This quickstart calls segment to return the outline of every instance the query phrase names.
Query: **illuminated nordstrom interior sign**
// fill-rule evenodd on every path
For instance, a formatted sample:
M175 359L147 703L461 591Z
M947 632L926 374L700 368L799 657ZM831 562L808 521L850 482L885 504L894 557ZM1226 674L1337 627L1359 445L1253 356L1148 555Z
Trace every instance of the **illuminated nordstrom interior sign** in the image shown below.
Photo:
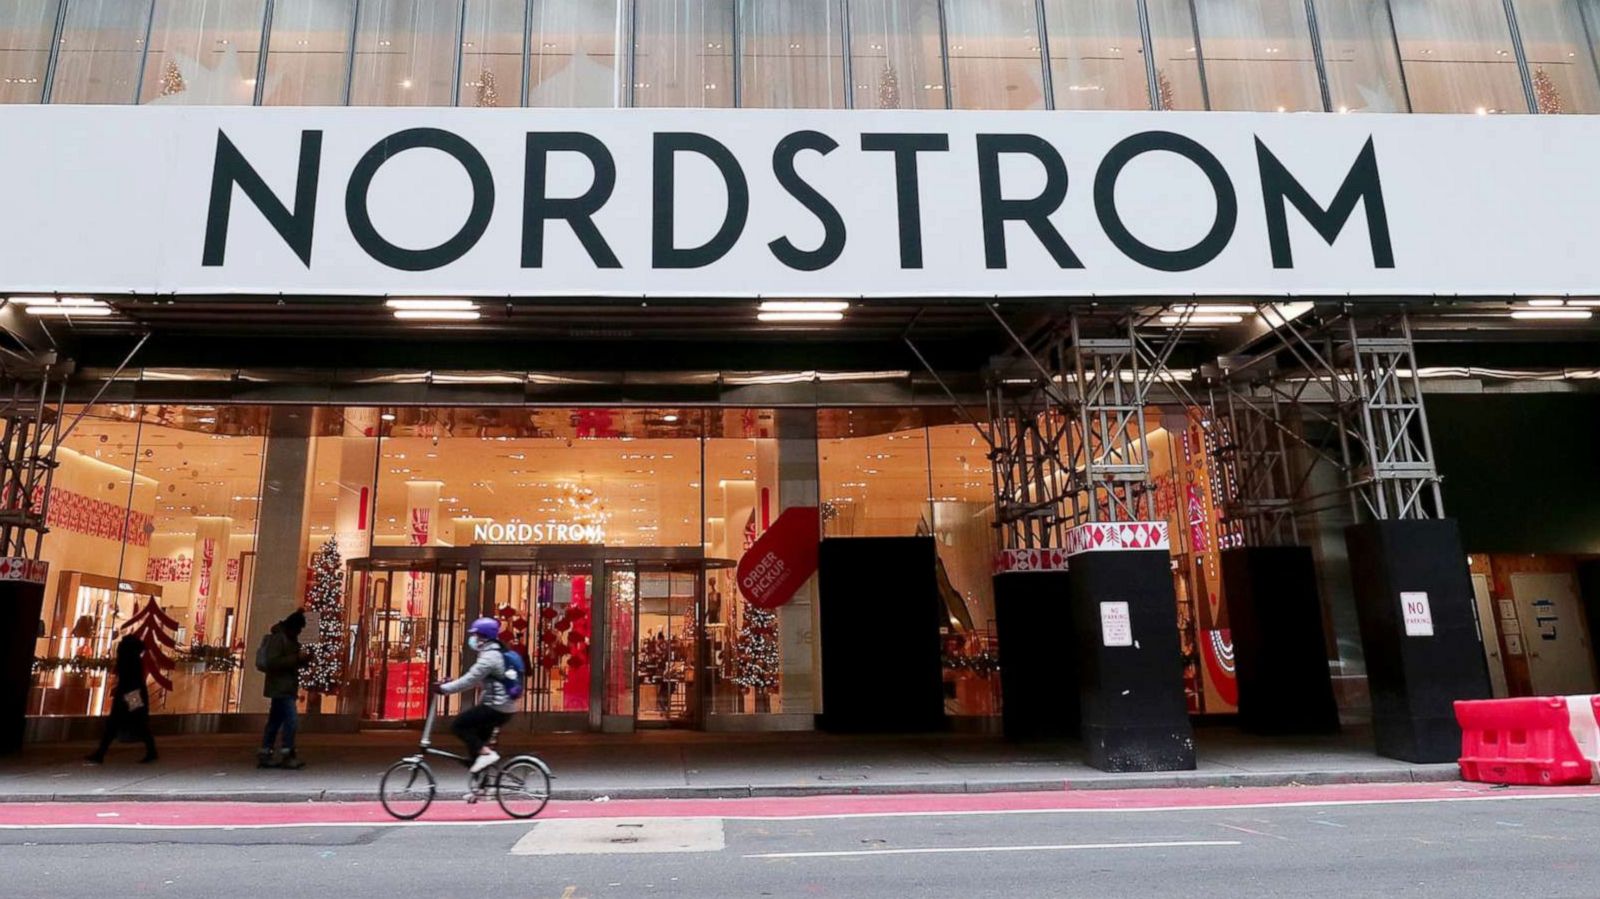
M505 544L548 544L552 543L601 544L605 543L605 530L602 524L576 524L549 522L504 524L495 522L483 522L474 524L473 537L474 543Z

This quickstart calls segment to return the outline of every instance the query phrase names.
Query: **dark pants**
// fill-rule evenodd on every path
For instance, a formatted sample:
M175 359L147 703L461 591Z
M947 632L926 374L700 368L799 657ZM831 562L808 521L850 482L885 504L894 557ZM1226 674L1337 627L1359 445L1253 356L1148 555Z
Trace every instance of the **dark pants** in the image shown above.
M263 751L271 751L281 729L282 735L282 749L287 753L294 751L298 720L297 696L270 697L270 709L263 737L262 746Z
M145 700L145 706L137 711L131 711L120 692L114 699L98 746L94 753L96 758L103 758L114 740L120 735L126 735L132 739L141 741L145 744L147 758L156 755L155 741L150 730L149 720L148 699Z
M510 719L510 715L481 704L472 707L461 713L453 722L451 726L452 732L464 742L468 750L469 760L479 755L489 740L494 730L503 725Z

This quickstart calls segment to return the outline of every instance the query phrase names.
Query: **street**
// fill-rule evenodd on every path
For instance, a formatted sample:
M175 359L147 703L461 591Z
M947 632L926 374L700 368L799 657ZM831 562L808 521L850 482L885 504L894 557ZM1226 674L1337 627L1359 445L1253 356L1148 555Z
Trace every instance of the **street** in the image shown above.
M1235 790L1161 790L972 796L812 797L801 799L554 803L536 822L508 822L492 809L441 801L418 823L394 824L372 804L65 803L0 806L0 875L11 898L114 895L223 897L289 894L432 897L494 894L539 897L689 896L994 897L1041 896L1594 896L1600 893L1600 791L1579 789L1538 792L1440 784Z

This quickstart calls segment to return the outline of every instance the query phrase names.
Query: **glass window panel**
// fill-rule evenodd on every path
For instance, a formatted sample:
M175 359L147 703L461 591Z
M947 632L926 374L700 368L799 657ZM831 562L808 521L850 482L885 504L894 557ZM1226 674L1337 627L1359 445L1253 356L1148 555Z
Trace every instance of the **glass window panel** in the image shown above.
M378 0L361 4L357 30L351 105L398 106L450 106L455 96L453 80L460 8L456 3L433 0Z
M927 532L930 515L927 445L925 431L920 425L900 430L863 436L826 438L819 441L819 465L824 537L875 536L911 536Z
M1189 0L1148 0L1148 4L1153 53L1157 67L1158 93L1156 108L1168 110L1201 110L1206 108L1205 92L1199 66L1199 45L1195 35L1193 14Z
M612 107L620 105L618 66L622 11L626 8L620 0L534 0L530 62L528 105L542 107Z
M761 108L841 108L846 104L843 57L843 14L840 0L787 0L781 4L763 0L741 0L739 19L742 58L741 106Z
M1457 113L1526 113L1527 105L1509 33L1509 27L1501 0L1390 0L1414 112Z
M1534 85L1537 111L1547 114L1570 113L1594 113L1600 110L1600 88L1583 14L1577 5L1565 0L1514 0L1520 35Z
M263 94L264 105L342 105L347 76L350 34L353 26L356 0L277 0L274 9L265 88Z
M935 539L938 562L938 581L944 613L946 709L956 716L991 716L999 714L999 686L992 567L996 547L993 520L994 497L986 449L969 424L943 424L927 429L931 485L931 532Z
M266 0L158 0L150 36L150 46L144 73L141 102L192 105L249 105L254 102L258 57Z
M734 105L732 50L733 0L639 0L636 6L636 57L634 75L634 105L641 107L730 107Z
M851 32L854 106L859 109L937 109L946 107L944 78L940 50L940 30L937 0L854 0L849 5Z
M1136 5L1118 0L1046 0L1046 17L1055 106L1059 109L1150 109L1149 91Z
M1037 9L1033 0L950 0L946 5L946 24L954 107L968 109L1045 109L1041 48L1038 33Z
M1409 112L1387 0L1315 0L1319 34L1321 39L1333 112Z
M14 0L0 9L0 103L39 103L42 99L44 78L59 5L57 0Z
M467 0L462 50L462 74L458 105L480 107L521 106L522 53L525 24L525 0Z
M235 712L246 636L240 632L254 561L266 415L258 406L109 406L93 408L61 449L50 493L50 532L42 553L50 568L40 657L38 714L101 715L110 701L107 665L123 632L140 633L133 616L153 600L178 626L163 630L173 641L170 691L151 689L151 710L155 715Z
M55 103L131 103L135 101L146 32L150 22L151 0L75 0L69 4L59 50L57 69L50 100Z
M1211 108L1220 110L1289 111L1322 111L1322 103L1304 4L1279 0L1194 0Z

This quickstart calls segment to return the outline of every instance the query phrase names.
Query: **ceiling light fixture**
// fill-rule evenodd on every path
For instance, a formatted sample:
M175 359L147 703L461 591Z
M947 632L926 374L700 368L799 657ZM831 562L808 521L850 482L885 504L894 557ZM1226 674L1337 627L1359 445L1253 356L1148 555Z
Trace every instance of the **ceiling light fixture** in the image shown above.
M849 303L844 301L762 301L758 307L760 312L818 312L841 313L849 309Z
M1532 310L1516 310L1511 313L1511 318L1519 320L1590 320L1593 316L1593 311L1588 309L1534 309Z
M770 323L817 323L838 322L843 320L844 316L842 312L759 312L757 317L759 322Z
M1241 315L1204 315L1196 314L1194 315L1165 315L1160 318L1160 323L1164 325L1215 325L1238 324L1244 320Z
M416 310L439 311L462 310L470 311L477 308L474 302L464 299L424 298L393 298L387 300L385 304L387 308L398 310Z
M1219 304L1215 305L1196 304L1192 305L1176 305L1168 308L1170 313L1182 315L1197 314L1236 315L1250 315L1258 312L1255 306L1242 304Z
M395 310L393 314L396 320L411 321L474 321L479 320L481 316L480 312L472 310Z
M29 314L36 316L69 316L104 317L112 315L114 311L104 302L96 299L83 297L12 297L12 301L24 307Z

